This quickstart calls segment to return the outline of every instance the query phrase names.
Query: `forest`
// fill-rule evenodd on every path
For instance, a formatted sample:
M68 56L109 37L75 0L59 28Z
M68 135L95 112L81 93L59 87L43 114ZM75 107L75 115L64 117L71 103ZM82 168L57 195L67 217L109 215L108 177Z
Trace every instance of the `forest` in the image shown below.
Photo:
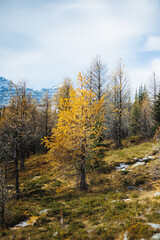
M61 86L51 99L46 92L39 104L33 99L32 95L26 93L27 83L23 82L14 85L16 91L9 104L0 109L0 227L2 239L127 239L149 239L159 231L148 223L153 222L158 225L160 217L159 207L160 199L159 191L154 199L150 201L148 191L153 191L154 195L159 188L160 173L159 156L160 120L160 91L157 72L151 72L150 82L147 86L141 84L134 94L130 86L130 80L121 58L110 75L107 66L100 58L96 58L84 73L79 73L75 82L66 77ZM25 228L16 228L17 233L12 230L19 223L29 218L34 224ZM115 171L123 164L132 169L132 165L142 162L133 170L128 170L126 166L120 171ZM143 200L138 189L143 187L147 197ZM39 214L40 210L45 212Z

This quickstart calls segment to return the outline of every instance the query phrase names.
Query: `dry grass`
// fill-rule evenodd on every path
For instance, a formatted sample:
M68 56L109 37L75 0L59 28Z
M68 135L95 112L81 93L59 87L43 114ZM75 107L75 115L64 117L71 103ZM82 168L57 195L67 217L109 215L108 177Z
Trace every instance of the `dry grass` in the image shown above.
M14 218L14 222L19 221L20 217L38 217L36 224L22 229L14 230L3 229L1 232L0 238L5 240L12 239L20 240L25 239L68 239L72 240L89 239L97 239L101 240L106 239L123 239L124 232L128 230L133 234L132 230L137 228L140 233L136 236L136 240L141 239L141 234L147 230L142 226L144 222L149 222L160 223L160 214L159 212L160 198L155 198L154 194L160 190L160 183L158 179L153 179L150 171L156 162L154 159L146 165L138 167L129 172L118 172L112 167L116 165L120 162L124 162L133 161L133 157L141 158L147 155L152 155L153 152L158 145L152 142L147 142L134 146L132 145L120 150L112 150L107 153L104 159L104 164L101 168L94 172L88 171L89 190L86 192L81 192L76 189L76 177L75 170L66 164L62 166L53 159L49 154L33 156L27 160L25 171L21 173L20 177L21 187L21 199L18 201L13 199L7 207L10 214L11 222ZM44 209L51 209L46 213L39 216L39 212ZM127 189L131 185L136 187L132 190ZM109 171L105 173L106 166L109 166Z

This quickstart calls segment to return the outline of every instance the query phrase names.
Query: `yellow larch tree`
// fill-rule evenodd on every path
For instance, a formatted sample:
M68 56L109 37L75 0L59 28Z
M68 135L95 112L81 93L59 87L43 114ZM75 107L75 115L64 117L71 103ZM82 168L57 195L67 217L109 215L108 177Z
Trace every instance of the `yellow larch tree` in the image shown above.
M64 160L68 161L66 157L66 153L68 153L70 163L75 166L78 176L80 180L79 186L81 190L87 189L86 170L86 160L87 162L92 149L93 151L93 141L95 140L95 136L93 139L92 135L96 136L102 131L104 118L103 105L104 98L102 96L101 100L96 100L95 95L91 90L86 90L87 80L79 72L78 79L78 86L75 90L71 85L70 90L70 97L60 99L60 109L58 113L58 121L56 127L53 128L51 137L42 139L50 150L50 152L56 154L63 156Z

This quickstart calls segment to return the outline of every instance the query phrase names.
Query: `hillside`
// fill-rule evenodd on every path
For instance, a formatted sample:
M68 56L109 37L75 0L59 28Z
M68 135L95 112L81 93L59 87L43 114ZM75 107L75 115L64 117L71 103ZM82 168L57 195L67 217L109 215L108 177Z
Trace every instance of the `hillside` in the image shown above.
M13 82L3 77L0 77L0 107L8 105L9 103L10 98L15 95L15 89L13 85ZM58 88L59 87L54 87L52 88L43 88L40 90L34 90L30 88L27 88L26 91L27 94L31 94L34 99L35 99L39 104L41 100L43 95L46 93L44 92L48 92L50 98L56 92Z
M88 179L89 187L88 191L80 192L76 187L76 175L75 170L68 165L61 165L55 161L53 157L48 154L44 155L34 155L27 160L26 165L26 169L21 173L20 180L21 196L20 200L12 199L6 207L6 216L8 220L8 228L1 230L1 239L5 240L12 239L71 239L75 240L86 239L97 239L101 240L106 239L128 240L137 239L159 239L157 233L160 233L160 182L158 146L155 142L146 142L138 145L129 144L124 148L120 150L111 150L107 152L102 164L93 172L88 169Z

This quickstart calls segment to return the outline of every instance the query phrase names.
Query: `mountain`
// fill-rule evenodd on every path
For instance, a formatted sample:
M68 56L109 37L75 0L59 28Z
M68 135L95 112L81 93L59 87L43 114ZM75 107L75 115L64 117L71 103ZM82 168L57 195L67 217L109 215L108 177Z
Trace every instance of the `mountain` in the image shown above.
M14 87L13 82L3 77L0 77L0 107L4 106L9 104L9 101L12 96L14 96L15 92L15 88ZM29 92L35 100L39 103L41 100L43 95L48 91L49 97L53 97L52 96L58 89L58 87L54 87L52 88L43 88L40 90L34 90L30 88L27 88L26 91L29 95Z

